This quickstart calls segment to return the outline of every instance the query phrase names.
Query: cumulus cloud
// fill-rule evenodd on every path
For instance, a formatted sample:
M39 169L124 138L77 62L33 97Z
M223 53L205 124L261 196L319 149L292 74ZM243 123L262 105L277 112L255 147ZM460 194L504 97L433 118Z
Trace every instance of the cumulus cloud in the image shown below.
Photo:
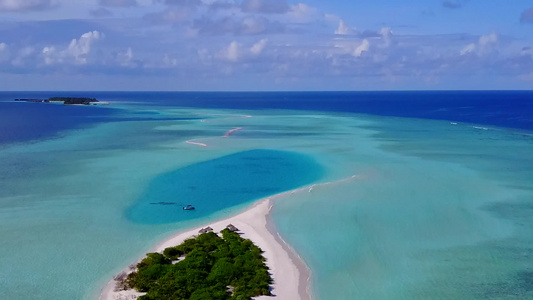
M249 60L262 54L265 50L269 42L268 39L262 39L248 47L236 41L232 41L229 45L225 47L216 55L220 60L230 62L236 62L245 60ZM209 53L207 49L203 49L202 51L198 53L203 59L211 59Z
M58 63L71 62L75 64L86 64L88 61L88 57L94 43L104 38L104 34L97 31L92 31L84 34L78 39L73 39L70 43L66 48L62 50L58 50L53 46L43 47L42 53L44 60L45 64L49 65Z
M307 5L303 3L299 3L290 7L290 10L287 15L290 16L292 22L308 23L325 20L332 15L326 15L322 12L316 8Z
M161 66L166 67L174 67L178 65L178 61L177 59L172 57L167 54L166 53L163 57L162 61L163 65Z
M488 35L482 35L479 40L479 44L483 47L491 45L498 43L499 37L497 33L494 32Z
M220 57L225 60L232 62L237 62L241 57L241 44L235 41L232 41L229 45L221 51L219 57Z
M0 12L4 11L5 12L19 12L36 11L40 11L54 8L58 5L55 0L0 0Z
M370 42L366 39L364 39L355 49L353 53L354 56L356 57L360 57L364 52L368 52L370 48Z
M465 55L471 53L473 53L476 49L476 45L475 43L471 43L464 47L460 52L461 55Z
M301 3L292 5L284 1L227 0L136 0L139 5L154 3L159 12L145 17L150 23L169 25L153 27L143 23L113 19L113 37L100 47L101 28L85 22L81 28L58 23L54 28L68 28L68 33L63 32L63 36L33 33L36 38L29 40L7 38L0 33L0 60L3 71L9 68L19 73L23 70L67 72L88 70L108 75L118 73L140 76L144 74L152 76L165 73L175 76L232 79L224 74L247 79L257 76L272 76L271 79L293 77L305 81L311 78L353 78L357 77L374 78L438 78L442 76L480 74L487 70L496 70L506 75L505 70L521 74L530 69L533 60L531 48L525 47L530 41L503 38L494 33L481 36L471 36L464 34L420 35L415 34L403 35L401 29L394 32L389 28L355 28L354 20L342 19ZM93 16L104 17L117 10L111 7L128 6L127 1L114 0L92 12ZM188 39L188 34L201 37ZM68 43L73 36L77 38Z
M242 4L242 10L245 12L257 13L272 14L281 14L289 12L290 7L285 0L245 0Z
M202 35L250 35L280 33L290 31L312 30L303 28L301 24L310 24L314 22L316 26L322 26L326 16L318 12L318 10L301 3L296 5L290 5L284 0L151 0L155 3L161 3L167 5L162 11L146 14L143 19L154 25L174 25L187 37Z
M87 62L87 55L90 53L92 45L98 40L102 39L104 36L103 34L97 31L91 31L93 32L88 32L84 34L77 40L73 39L65 51L66 54L74 57L76 62L83 64Z
M387 47L391 45L392 43L393 30L389 27L385 27L380 30L380 34L385 46Z
M261 39L261 40L253 45L252 46L250 49L250 51L253 55L257 55L261 54L267 45L268 43L268 39Z
M456 9L460 8L464 6L468 0L444 0L446 1L442 1L442 6L449 9Z
M129 7L136 6L138 5L137 0L100 0L99 3L101 6L110 7Z
M494 32L487 35L482 35L479 39L477 43L473 43L469 44L463 48L460 52L461 55L465 55L473 53L480 55L484 55L489 53L493 51L497 46L499 42L499 35Z
M119 65L125 67L132 67L133 65L133 60L134 56L133 51L131 47L127 47L129 48L124 52L119 53L117 56L116 60Z
M353 32L352 28L349 27L343 20L339 20L339 24L337 29L336 29L334 33L338 35L347 35L352 33Z
M530 23L528 24L533 24L533 7L522 12L520 19L520 22L523 24Z

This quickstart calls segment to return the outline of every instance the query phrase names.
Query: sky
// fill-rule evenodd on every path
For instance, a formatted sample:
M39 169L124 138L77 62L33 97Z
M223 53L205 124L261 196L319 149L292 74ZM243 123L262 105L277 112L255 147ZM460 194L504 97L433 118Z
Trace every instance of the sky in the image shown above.
M533 2L529 0L210 0L0 0L0 91L16 90L187 91L230 91L397 90L440 90L533 89Z

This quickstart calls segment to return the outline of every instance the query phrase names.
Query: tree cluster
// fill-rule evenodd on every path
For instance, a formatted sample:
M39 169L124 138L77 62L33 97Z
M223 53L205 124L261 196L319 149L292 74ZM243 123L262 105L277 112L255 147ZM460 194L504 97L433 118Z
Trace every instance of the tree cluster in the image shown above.
M79 104L88 105L93 102L98 102L98 100L94 98L90 98L72 97L52 97L47 100L50 102L62 102L67 105Z
M270 286L272 279L265 264L265 259L262 255L262 251L249 240L241 238L238 233L223 229L221 237L212 232L202 234L195 238L187 240L175 247L166 248L163 253L149 253L137 266L137 271L129 274L124 283L128 286L146 294L138 299L142 300L182 300L186 299L197 300L203 299L224 300L242 300L261 295L271 295ZM174 264L171 262L183 258Z

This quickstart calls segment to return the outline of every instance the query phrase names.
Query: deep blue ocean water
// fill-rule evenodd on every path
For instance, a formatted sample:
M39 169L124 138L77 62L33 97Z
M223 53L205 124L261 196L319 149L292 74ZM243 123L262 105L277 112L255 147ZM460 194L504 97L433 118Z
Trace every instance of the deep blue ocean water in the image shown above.
M52 136L63 130L80 128L84 126L104 121L106 117L112 114L112 110L90 107L68 106L54 104L40 103L30 103L0 102L0 144L42 139Z
M533 91L416 91L414 92L271 92L267 93L251 92L234 93L200 92L0 92L0 144L50 137L63 130L78 128L100 122L120 121L120 110L109 107L69 107L58 105L35 103L15 103L10 101L16 98L46 98L54 96L68 96L95 97L100 100L115 102L134 102L140 105L183 107L238 109L282 109L342 112L428 119L445 120L519 129L531 131L533 127ZM125 120L160 120L160 116L147 114Z
M240 93L123 93L110 94L111 99L135 99L167 106L205 107L216 108L243 109L280 109L325 111L359 113L379 115L456 121L490 125L530 130L533 129L533 91L423 91L403 92L281 92L259 93L254 92Z

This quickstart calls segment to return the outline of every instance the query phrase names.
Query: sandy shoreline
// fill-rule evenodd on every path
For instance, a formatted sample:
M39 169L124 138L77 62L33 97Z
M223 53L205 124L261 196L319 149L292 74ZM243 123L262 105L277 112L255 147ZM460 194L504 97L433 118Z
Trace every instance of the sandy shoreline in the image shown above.
M274 281L272 285L272 293L276 297L262 296L253 299L307 300L311 299L308 284L310 271L301 259L283 240L279 235L270 217L270 212L272 205L272 196L258 201L248 209L234 216L186 231L180 232L153 248L150 252L161 252L166 248L180 244L186 239L198 234L198 230L204 227L211 226L217 233L231 223L238 228L243 237L251 240L264 251L264 255ZM135 299L138 294L133 291L124 291L114 292L115 282L112 278L100 292L99 300L110 300ZM129 268L123 271L129 272Z
M310 270L301 258L280 236L270 215L271 208L275 200L287 195L303 192L312 192L315 188L319 188L365 178L363 175L353 174L355 175L334 181L313 184L265 198L258 201L249 208L239 214L217 221L208 223L203 226L180 232L151 249L150 252L161 252L166 248L180 244L186 239L198 234L198 230L209 226L217 233L230 224L236 226L243 237L249 239L264 251L264 256L273 278L274 282L271 286L274 297L268 296L262 296L254 298L261 300L273 299L286 300L312 300L309 283L311 274ZM139 294L134 291L114 291L116 281L112 278L100 292L99 300L127 300L136 299ZM130 272L129 268L125 268L123 272ZM138 263L144 256L136 262Z

